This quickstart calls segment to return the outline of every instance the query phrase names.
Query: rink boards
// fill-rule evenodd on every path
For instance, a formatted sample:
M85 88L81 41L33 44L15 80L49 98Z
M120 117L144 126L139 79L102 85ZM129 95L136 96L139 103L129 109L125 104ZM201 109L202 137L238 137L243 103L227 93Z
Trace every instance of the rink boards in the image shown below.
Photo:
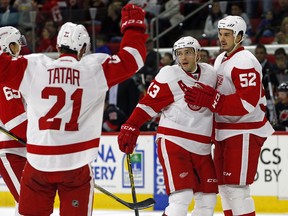
M288 133L277 133L269 138L262 149L257 174L255 178L255 183L251 186L251 191L255 200L256 210L262 212L288 213ZM142 133L138 138L136 150L131 159L136 189L137 197L139 201L151 197L155 197L156 203L153 209L158 210L163 210L167 204L167 197L165 191L163 172L158 160L157 153L157 147L155 144L155 134L151 133ZM110 133L102 136L97 159L92 164L96 183L110 192L127 201L132 202L131 192L127 166L125 155L118 149L117 138L117 133ZM95 195L94 208L105 209L111 209L111 205L115 209L125 209L126 207L107 196L95 190ZM0 206L13 206L14 202L1 177L0 180ZM221 206L219 196L215 211L221 211ZM54 206L59 207L59 202L57 198ZM194 206L192 202L191 209Z

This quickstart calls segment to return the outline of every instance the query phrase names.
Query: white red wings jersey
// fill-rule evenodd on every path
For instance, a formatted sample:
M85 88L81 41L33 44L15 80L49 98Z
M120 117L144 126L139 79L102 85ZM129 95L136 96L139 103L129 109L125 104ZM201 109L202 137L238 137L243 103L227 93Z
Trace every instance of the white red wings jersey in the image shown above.
M215 115L216 127L215 133L216 139L220 141L229 137L245 133L251 133L263 137L269 137L274 131L271 125L265 116L266 102L265 94L262 82L262 70L261 65L253 54L241 47L230 56L226 58L225 56L225 52L221 53L216 59L214 65L217 75L217 89L221 94L226 95L222 109Z
M27 118L24 106L22 99L23 99L19 91L14 90L8 87L0 85L0 126L7 130L11 132L25 141L26 141ZM0 132L0 155L7 153L16 154L21 156L26 157L26 147L22 144L16 141L1 131Z
M128 29L123 37L120 47L120 52L116 55L110 56L106 54L93 54L83 57L80 61L76 60L76 56L68 55L62 55L56 60L50 58L42 54L33 54L22 57L12 61L4 55L0 56L1 63L0 68L0 82L14 89L19 89L27 104L27 115L28 119L27 138L27 159L32 166L37 169L43 171L51 171L72 170L83 166L91 162L97 157L101 128L105 97L108 88L120 82L125 80L131 76L144 65L146 53L145 43L147 35L131 29Z
M182 68L177 65L163 67L159 72L148 88L147 94L139 103L136 108L141 110L151 117L155 116L159 112L161 111L161 115L159 125L157 131L157 138L162 137L171 141L191 152L202 155L208 155L211 151L211 137L213 122L213 113L206 107L188 106L184 99L184 92L187 87L191 87L198 81L206 84L215 87L216 83L216 74L212 66L205 63L198 63L198 69L195 78L194 79L193 74L189 74L183 71Z

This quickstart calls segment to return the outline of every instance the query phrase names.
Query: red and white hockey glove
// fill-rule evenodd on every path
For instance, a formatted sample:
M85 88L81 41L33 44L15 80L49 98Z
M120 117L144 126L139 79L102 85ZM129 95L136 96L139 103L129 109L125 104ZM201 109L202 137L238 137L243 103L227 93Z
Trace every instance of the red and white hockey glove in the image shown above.
M122 9L121 29L121 33L124 33L127 28L135 28L140 30L144 33L146 30L146 25L144 21L145 17L145 12L142 8L132 4L126 4Z
M122 125L118 136L118 141L119 149L123 152L127 154L132 154L136 145L137 139L140 133L140 132L139 128L129 124L127 124L126 123Z
M218 91L211 87L202 83L197 82L195 86L191 87L188 87L185 93L184 97L186 102L191 105L197 105L195 106L205 107L209 108L212 112L219 112L223 105L224 100L224 96L219 93Z

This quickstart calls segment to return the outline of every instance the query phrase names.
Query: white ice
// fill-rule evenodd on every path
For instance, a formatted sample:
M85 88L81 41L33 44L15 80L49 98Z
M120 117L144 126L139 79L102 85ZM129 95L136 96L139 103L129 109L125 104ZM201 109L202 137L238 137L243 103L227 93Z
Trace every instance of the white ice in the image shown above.
M115 211L99 210L97 209L93 211L93 216L135 216L135 214L133 210L127 211L123 211L117 210L119 211ZM161 216L163 212L159 211L139 211L139 216ZM3 216L14 216L14 208L0 208L0 215ZM271 213L263 214L258 213L257 216L288 216L288 213L284 214ZM59 216L59 210L57 209L55 209L53 214L50 215L52 216ZM219 213L215 213L214 216L223 216L223 214Z

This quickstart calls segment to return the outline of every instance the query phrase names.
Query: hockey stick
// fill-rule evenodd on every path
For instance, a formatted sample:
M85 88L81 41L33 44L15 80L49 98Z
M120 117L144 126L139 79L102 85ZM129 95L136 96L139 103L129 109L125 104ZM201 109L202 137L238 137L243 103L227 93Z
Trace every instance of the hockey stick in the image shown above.
M0 127L0 131L2 132L11 138L17 141L23 145L26 146L26 142L22 139L18 137L11 132L7 130L1 126Z
M125 206L131 209L139 209L139 210L151 207L152 206L155 204L155 200L153 198L149 198L140 202L132 203L127 202L121 199L103 188L95 183L94 184L94 188L95 188L103 193L108 196L114 199ZM11 138L26 146L26 142L11 132L0 126L0 131L2 132Z
M132 169L130 154L126 154L127 163L129 176L131 187L133 202L136 203L137 203L137 200L135 187L133 174ZM135 209L134 212L135 212L135 216L139 216L139 212L138 209Z

